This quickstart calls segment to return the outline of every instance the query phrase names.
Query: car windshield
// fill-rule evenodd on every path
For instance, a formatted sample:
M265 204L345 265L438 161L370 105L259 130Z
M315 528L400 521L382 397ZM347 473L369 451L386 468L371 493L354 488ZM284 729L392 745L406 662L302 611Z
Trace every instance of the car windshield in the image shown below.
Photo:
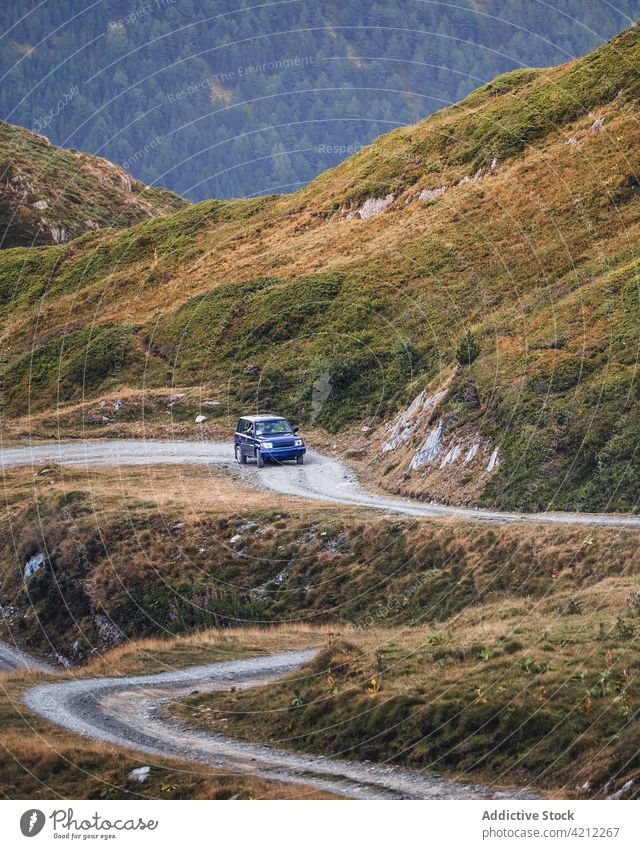
M259 436L264 436L291 433L291 427L287 420L282 419L277 420L257 422L256 425L256 434Z

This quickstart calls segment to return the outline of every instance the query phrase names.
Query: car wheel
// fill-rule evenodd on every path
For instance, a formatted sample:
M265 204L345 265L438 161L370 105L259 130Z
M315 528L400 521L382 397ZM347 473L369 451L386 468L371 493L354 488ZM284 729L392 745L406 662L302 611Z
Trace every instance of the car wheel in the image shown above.
M302 465L304 462L304 455L301 454L296 457L296 461L298 465Z
M235 446L235 457L237 462L242 465L246 464L246 457L239 446Z
M260 450L258 448L256 451L256 459L258 468L263 468L264 466L264 459Z

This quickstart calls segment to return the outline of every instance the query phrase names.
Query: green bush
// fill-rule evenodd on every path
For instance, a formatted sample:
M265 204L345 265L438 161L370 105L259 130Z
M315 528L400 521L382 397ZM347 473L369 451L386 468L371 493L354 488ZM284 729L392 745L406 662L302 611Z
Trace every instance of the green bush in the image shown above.
M480 353L480 346L472 331L469 330L459 341L455 353L456 359L460 365L465 366L469 365L476 360Z

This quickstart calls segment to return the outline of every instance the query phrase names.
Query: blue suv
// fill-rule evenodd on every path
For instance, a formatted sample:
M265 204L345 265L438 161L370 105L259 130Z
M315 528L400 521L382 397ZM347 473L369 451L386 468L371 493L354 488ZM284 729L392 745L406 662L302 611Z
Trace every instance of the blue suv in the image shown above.
M265 459L271 459L279 461L295 459L298 464L303 464L306 448L303 440L297 435L299 429L291 426L286 418L270 415L259 415L257 416L244 416L239 419L234 437L234 448L236 460L241 464L245 464L248 458L255 458L258 467L263 468Z

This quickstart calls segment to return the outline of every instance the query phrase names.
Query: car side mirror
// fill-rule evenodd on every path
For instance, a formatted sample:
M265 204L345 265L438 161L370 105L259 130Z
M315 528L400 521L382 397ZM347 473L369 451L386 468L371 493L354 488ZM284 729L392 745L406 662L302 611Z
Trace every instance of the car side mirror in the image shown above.
M293 427L292 430L293 434L297 434L299 432L300 428L298 427Z

